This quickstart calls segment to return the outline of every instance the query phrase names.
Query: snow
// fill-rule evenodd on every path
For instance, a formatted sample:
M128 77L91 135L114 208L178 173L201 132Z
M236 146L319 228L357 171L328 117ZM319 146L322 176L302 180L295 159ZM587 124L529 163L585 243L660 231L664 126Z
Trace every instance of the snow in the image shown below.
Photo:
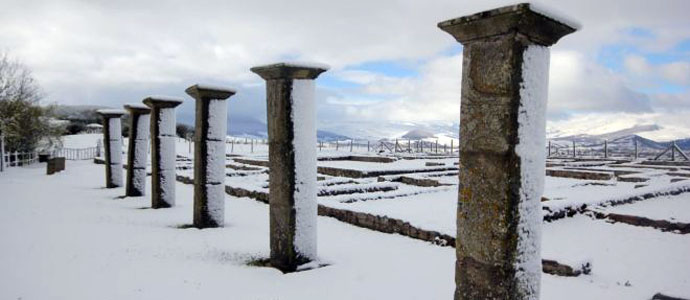
M208 183L223 183L225 179L226 171L225 143L224 141L223 141L207 141L207 163L208 161L206 177L207 176Z
M283 66L287 67L306 68L312 68L316 69L329 70L330 66L326 64L316 62L296 61L291 61L289 62L285 62L272 64L268 64L255 67L256 68L266 68Z
M167 136L176 137L176 119L175 108L161 108L159 112L159 117L158 124L160 131L159 135Z
M176 144L178 139L175 132L176 123L175 108L161 108L159 112L159 118L158 122L159 134L157 138L160 142L158 153L160 157L159 163L160 187L161 191L160 196L163 201L173 206L176 202L175 191L175 185L176 175L175 171L176 161Z
M320 261L327 262L329 266L285 275L277 269L247 266L248 261L269 256L269 217L267 205L251 200L225 196L225 209L229 223L227 227L210 229L180 229L176 226L190 223L193 204L193 186L177 183L178 206L163 210L141 209L148 206L148 200L143 197L112 200L123 194L123 189L99 189L103 180L103 166L85 162L70 162L65 171L53 176L45 176L45 168L12 168L0 178L0 236L4 237L0 251L0 299L209 299L221 296L231 299L452 299L455 250L395 235L385 234L351 226L330 218L318 217Z
M307 80L293 80L292 87L292 109L290 117L293 123L294 135L293 141L295 165L295 189L294 193L296 226L295 239L295 249L301 256L313 260L317 259L317 223L317 219L316 162L316 131L315 88L315 80L305 79Z
M96 147L98 141L103 139L103 133L95 133L93 134L84 134L68 135L62 136L63 146L65 148L85 148Z
M142 191L146 191L145 181L147 170L149 137L150 133L150 114L142 114L138 116L138 121L136 130L137 134L137 138L134 151L133 160L132 162L127 162L132 164L133 170L132 184L136 190Z
M407 170L430 169L435 169L447 167L453 167L458 160L457 158L449 158L445 159L434 159L433 162L437 163L441 163L444 165L434 166L428 166L424 165L430 160L414 159L407 160L403 159L388 163L365 162L355 161L319 161L317 165L321 166L366 171L400 171Z
M227 124L228 120L227 113L227 100L219 100L213 99L208 102L209 110L208 123L209 121L208 138L211 139L225 142L227 131Z
M123 181L123 171L122 167L123 163L122 156L122 151L121 118L107 118L109 130L109 136L110 140L108 141L109 145L110 152L111 178L111 182L117 185L122 185Z
M98 112L97 113L105 115L123 115L127 112L121 109L100 109L96 111Z
M137 109L151 109L148 106L142 103L138 103L132 102L131 103L127 103L123 106Z
M664 196L644 201L637 202L627 205L622 205L606 208L600 210L608 213L612 213L638 216L656 220L666 220L671 222L690 223L690 199L684 195L668 196Z
M542 299L649 299L658 292L688 299L690 291L690 258L687 254L690 244L689 236L665 232L650 228L632 226L618 223L610 224L603 220L596 220L582 215L545 224L542 248L542 257L570 263L587 260L592 262L592 274L575 278L558 277L545 274L542 279ZM687 193L681 197L686 201L690 200Z
M153 95L148 97L146 97L157 101L162 101L171 102L180 103L184 102L184 99L179 97L168 96L162 95Z
M523 80L520 90L520 105L518 115L518 142L514 150L520 159L520 171L521 181L519 194L520 198L518 206L518 229L517 251L515 265L518 288L521 294L526 296L526 299L539 299L541 268L541 224L542 220L540 200L544 190L545 158L545 123L548 87L549 55L549 49L543 46L531 45L524 51L522 71Z
M327 266L285 275L274 269L247 266L248 261L269 256L268 206L246 198L240 199L220 193L228 221L225 228L197 230L176 228L190 223L193 207L193 186L175 183L177 206L163 210L142 209L150 206L145 196L114 200L123 194L123 189L102 189L103 165L69 161L65 171L46 177L44 165L10 169L0 175L0 236L4 237L0 251L0 299L121 299L208 298L223 295L235 299L452 299L455 249L437 246L394 234L385 234L345 224L330 218L316 217L319 257L308 267ZM592 262L592 274L574 278L543 275L541 279L541 299L648 299L657 292L679 297L690 295L690 258L686 255L690 245L689 236L619 223L612 224L583 215L576 216L543 224L542 257L577 266L583 262ZM318 197L319 204L399 219L420 228L455 235L457 186L423 188L400 183L380 182L381 186L398 186L397 191ZM543 203L597 203L602 199L645 194L657 190L675 190L687 188L690 183L668 183L669 175L650 180L650 187L633 189L634 183L602 181L612 186L589 185L593 181L546 177L546 195L565 195L564 199ZM599 208L605 212L625 213L682 222L687 215L690 192L675 196L659 197L621 206ZM226 178L226 184L267 192L267 173ZM318 189L344 187L375 186L377 178L351 179L326 176L326 180L318 181ZM346 203L340 200L382 197L396 197ZM187 150L183 140L177 139L178 148ZM189 174L192 170L178 170L178 174ZM191 162L178 162L178 166L189 166Z
M236 92L236 90L231 88L227 88L227 87L209 84L196 84L197 89L202 90L211 90L216 91L227 92L235 94Z
M529 6L531 10L546 17L564 24L576 30L580 30L582 27L581 23L551 8L548 8L540 4L530 3L529 2Z

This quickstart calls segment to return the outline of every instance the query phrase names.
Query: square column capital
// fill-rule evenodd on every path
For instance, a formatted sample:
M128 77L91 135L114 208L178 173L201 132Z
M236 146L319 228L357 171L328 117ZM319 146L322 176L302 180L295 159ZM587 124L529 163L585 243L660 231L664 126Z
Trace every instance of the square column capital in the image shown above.
M459 42L463 44L477 40L481 40L497 36L515 33L524 34L531 42L544 46L550 46L554 44L562 37L576 31L580 26L574 22L569 21L565 18L553 16L531 3L523 3L486 11L445 21L438 24L439 28L449 33Z

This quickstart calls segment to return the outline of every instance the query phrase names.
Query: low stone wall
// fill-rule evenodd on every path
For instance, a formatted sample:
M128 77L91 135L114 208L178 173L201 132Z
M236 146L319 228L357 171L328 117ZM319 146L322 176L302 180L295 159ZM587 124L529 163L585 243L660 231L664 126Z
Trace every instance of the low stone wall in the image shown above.
M631 182L635 183L640 182L645 182L649 181L649 178L636 176L616 176L617 181L626 182Z
M317 161L356 161L365 162L386 163L390 163L396 161L396 159L390 157L378 156L337 156L335 157L319 157Z
M416 178L405 176L400 176L386 179L385 177L379 177L378 180L380 182L387 181L404 183L405 184L423 187L435 187L448 185L450 184L442 184L436 180L424 178Z
M343 222L360 227L386 233L394 233L444 246L455 247L455 238L451 236L434 231L426 230L418 228L405 221L398 219L364 213L328 207L323 205L318 205L318 215L332 217Z
M236 162L245 164L258 166L265 167L269 167L269 161L259 160L248 159L240 158L234 158L233 160Z
M675 166L690 167L690 162L686 161L643 161L639 164L646 165L651 165L670 166Z
M47 160L47 175L51 175L55 173L59 172L65 169L65 157L55 157Z
M591 274L591 266L589 262L583 265L578 269L573 268L573 267L568 265L562 264L554 260L542 259L542 271L545 273L559 276L572 277L576 277L583 274Z
M587 180L610 180L614 178L613 172L609 173L601 172L589 172L572 170L556 169L546 169L546 176L557 177L578 179Z
M321 166L317 168L319 173L326 175L341 177L356 178L376 177L380 176L401 174L420 173L437 172L444 171L457 170L457 167L443 167L433 168L417 169L395 170L385 170L367 171L348 169L339 168L331 167L325 167Z
M455 237L435 231L418 228L403 220L361 212L358 212L330 207L318 204L318 216L331 217L348 224L384 233L397 234L424 241L430 242L436 245L455 248ZM542 269L544 273L560 276L578 276L582 274L590 273L584 269L576 269L570 266L562 264L552 260L542 260ZM255 191L251 191L241 188L226 186L225 190L227 194L238 197L247 197L268 204L268 193ZM177 180L186 184L193 184L193 180L187 176L176 175ZM586 268L592 268L588 264Z
M595 213L596 217L600 219L607 219L614 222L617 222L635 226L646 227L650 227L658 229L665 232L674 232L682 234L686 234L690 233L690 223L670 222L666 220L655 220L644 217L611 213L607 214L601 213Z

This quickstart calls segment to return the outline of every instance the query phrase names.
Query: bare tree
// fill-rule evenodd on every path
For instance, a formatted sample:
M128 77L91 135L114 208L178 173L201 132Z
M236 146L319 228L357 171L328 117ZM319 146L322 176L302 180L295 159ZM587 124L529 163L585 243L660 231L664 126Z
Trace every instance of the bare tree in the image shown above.
M53 106L41 107L39 103L43 96L39 85L32 75L30 69L23 64L11 58L4 52L0 57L0 132L5 138L5 147L10 151L28 152L36 150L39 146L50 147L60 143L60 136L65 129L60 126L56 126L51 118L54 110Z

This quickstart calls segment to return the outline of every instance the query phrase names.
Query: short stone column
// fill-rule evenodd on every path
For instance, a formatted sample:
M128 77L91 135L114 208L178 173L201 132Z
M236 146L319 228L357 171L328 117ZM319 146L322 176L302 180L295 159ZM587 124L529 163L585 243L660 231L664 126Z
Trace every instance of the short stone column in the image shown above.
M222 227L224 223L225 175L225 157L227 129L227 99L236 93L235 90L224 88L214 87L196 84L188 88L185 92L196 100L195 122L194 167L194 208L193 225L198 228Z
M112 188L121 187L123 183L122 148L121 116L125 114L125 111L117 109L102 109L97 111L103 119L103 127L105 158L106 182L106 188Z
M175 141L176 137L176 122L175 107L181 104L183 100L178 98L157 96L153 96L142 100L151 110L150 124L151 146L152 186L152 208L165 208L175 206L175 193L176 173L175 169L176 161Z
M549 47L562 37L575 31L576 26L567 24L543 13L529 4L517 4L439 23L439 27L450 34L463 45L462 84L460 130L459 198L457 215L456 266L456 282L455 299L538 299L540 291L541 263L541 203L545 166L545 112L547 100L549 61Z
M316 233L317 205L316 176L316 162L315 85L314 80L328 67L299 64L278 63L278 64L256 67L250 70L266 80L266 84L269 148L270 179L269 188L271 265L286 272L293 271L300 265L316 259L317 248Z
M127 160L127 169L125 187L125 195L129 197L135 197L145 195L146 178L147 172L146 172L148 153L150 122L150 109L146 106L142 104L127 104L123 106L129 113L130 117L129 138Z

